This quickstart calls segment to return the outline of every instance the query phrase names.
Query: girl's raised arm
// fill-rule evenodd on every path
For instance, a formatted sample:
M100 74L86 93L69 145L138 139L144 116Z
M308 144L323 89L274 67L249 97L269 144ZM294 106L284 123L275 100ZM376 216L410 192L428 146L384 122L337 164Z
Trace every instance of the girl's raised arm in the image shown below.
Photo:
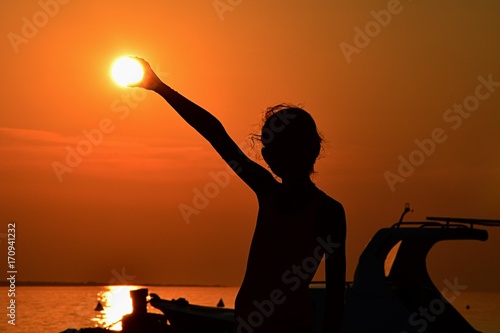
M140 58L134 58L141 63L144 68L145 73L142 81L135 85L136 86L155 91L165 99L185 121L201 134L204 138L208 140L218 153L243 181L253 189L258 195L276 183L270 172L258 164L250 160L230 137L227 133L221 122L210 113L174 90L161 81L146 61Z

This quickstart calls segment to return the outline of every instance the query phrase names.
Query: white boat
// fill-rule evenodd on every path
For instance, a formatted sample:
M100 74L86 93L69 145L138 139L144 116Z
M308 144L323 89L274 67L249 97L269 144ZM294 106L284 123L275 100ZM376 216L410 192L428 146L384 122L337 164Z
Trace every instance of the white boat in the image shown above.
M426 222L399 222L391 227L379 230L370 241L360 257L351 288L347 288L343 329L343 333L422 333L426 332L453 333L475 333L479 332L472 327L436 287L429 276L426 265L426 258L431 248L438 242L445 240L473 240L486 241L489 233L479 226L500 226L500 220L490 220L428 217ZM456 279L447 282L448 292L459 292L461 287ZM389 253L395 255L388 273L385 266Z

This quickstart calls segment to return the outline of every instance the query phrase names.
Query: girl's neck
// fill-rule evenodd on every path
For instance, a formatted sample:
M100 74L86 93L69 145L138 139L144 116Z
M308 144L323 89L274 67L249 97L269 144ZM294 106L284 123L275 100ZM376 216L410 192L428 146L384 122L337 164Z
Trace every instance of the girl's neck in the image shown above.
M315 185L310 178L308 174L307 176L288 178L286 178L282 179L282 184L284 188L294 188L301 189L305 188L314 187Z

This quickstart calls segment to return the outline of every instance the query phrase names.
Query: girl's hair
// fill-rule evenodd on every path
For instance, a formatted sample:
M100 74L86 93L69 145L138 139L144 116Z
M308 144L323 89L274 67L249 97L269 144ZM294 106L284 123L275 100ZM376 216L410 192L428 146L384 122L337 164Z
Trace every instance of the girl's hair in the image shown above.
M279 155L282 163L291 163L296 164L295 167L306 168L309 173L314 173L314 164L320 153L322 146L323 139L321 135L318 131L315 123L311 115L300 106L289 104L280 104L267 108L264 113L261 133L251 135L252 142L256 141L260 142L265 149L270 151L273 155Z

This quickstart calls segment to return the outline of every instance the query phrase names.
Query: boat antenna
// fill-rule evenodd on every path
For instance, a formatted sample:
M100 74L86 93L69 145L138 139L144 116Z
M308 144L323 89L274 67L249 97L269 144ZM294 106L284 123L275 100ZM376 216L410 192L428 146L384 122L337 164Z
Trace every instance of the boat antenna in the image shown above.
M398 222L398 228L399 226L403 221L404 216L409 212L413 212L413 209L410 209L410 203L405 203L405 207L403 212Z

